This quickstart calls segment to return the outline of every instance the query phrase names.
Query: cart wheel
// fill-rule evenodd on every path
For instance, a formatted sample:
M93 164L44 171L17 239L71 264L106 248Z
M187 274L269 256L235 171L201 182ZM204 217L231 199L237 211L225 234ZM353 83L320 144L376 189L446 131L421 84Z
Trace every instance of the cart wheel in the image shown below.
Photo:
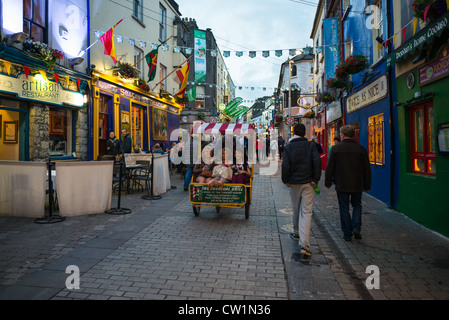
M193 209L195 216L198 216L200 212L200 207L193 206Z
M249 218L250 204L248 201L245 205L245 219L248 219Z
M221 209L221 207L220 206L216 206L216 212L219 213Z

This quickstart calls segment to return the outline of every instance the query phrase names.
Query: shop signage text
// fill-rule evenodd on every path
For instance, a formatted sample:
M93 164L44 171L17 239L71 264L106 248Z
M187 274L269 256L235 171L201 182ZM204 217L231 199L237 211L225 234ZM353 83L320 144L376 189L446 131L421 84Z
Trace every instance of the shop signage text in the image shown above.
M387 77L384 75L382 76L354 94L347 98L347 109L348 113L350 113L365 107L386 97L388 92Z
M23 73L16 78L3 75L0 75L0 91L15 94L18 98L37 101L57 105L61 105L65 104L78 107L83 107L84 103L83 95L81 93L72 91L66 90L59 84L49 81L42 81L30 76L27 80Z
M419 81L420 85L424 85L432 82L448 75L449 75L449 46L445 46L441 51L437 59L433 62L424 67L419 69Z

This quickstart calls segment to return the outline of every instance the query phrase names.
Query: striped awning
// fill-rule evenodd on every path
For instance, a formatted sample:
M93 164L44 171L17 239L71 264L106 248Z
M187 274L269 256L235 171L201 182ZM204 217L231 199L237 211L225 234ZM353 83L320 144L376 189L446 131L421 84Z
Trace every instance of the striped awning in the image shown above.
M253 127L249 124L243 124L209 123L204 123L200 124L194 125L193 130L193 134L208 134L212 135L216 134L227 135L243 135L255 133Z

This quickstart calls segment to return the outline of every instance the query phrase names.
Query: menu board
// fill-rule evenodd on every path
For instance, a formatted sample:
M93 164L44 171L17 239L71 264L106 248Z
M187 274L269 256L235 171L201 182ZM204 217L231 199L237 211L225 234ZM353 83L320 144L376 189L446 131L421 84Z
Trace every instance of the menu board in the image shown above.
M209 189L207 185L199 184L192 184L191 183L189 193L191 203L202 204L246 204L246 197L245 186L241 185L233 185L225 186L221 189L218 187L212 187Z

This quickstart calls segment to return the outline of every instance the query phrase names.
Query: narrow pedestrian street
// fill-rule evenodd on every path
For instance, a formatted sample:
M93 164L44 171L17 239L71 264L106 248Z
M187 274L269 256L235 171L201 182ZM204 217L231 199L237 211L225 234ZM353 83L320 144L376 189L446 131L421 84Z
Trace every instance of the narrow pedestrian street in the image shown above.
M333 190L328 190L320 183L321 194L315 197L311 244L312 258L308 260L299 254L299 248L289 236L291 229L291 209L288 190L280 181L280 169L275 176L262 176L256 171L250 217L246 221L243 209L222 209L218 214L215 208L202 208L198 218L194 215L179 174L172 175L172 182L177 188L170 191L159 200L142 200L142 192L122 196L122 206L132 209L132 214L117 216L105 214L71 217L60 223L43 225L34 223L32 219L0 217L0 299L83 300L133 299L142 300L298 300L356 300L449 299L449 240L426 229L371 197L364 194L362 240L343 241L340 229L337 200ZM366 283L368 266L377 266L380 272L380 289L367 289ZM80 269L79 289L67 289L67 266L76 266ZM117 201L116 194L112 201Z

